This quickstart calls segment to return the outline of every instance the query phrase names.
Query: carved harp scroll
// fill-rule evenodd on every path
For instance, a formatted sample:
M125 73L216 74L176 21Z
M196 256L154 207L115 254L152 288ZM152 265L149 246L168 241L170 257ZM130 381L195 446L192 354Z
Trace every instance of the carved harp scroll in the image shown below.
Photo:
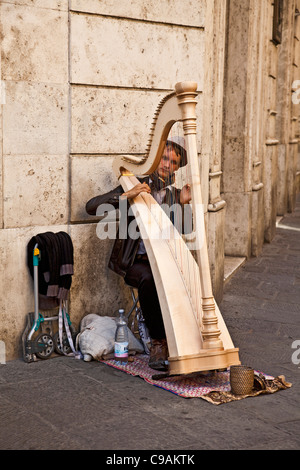
M191 188L193 215L193 227L196 246L196 261L183 239L174 228L169 218L150 194L142 193L131 201L131 208L136 218L149 259L159 298L166 332L169 352L169 374L186 374L199 371L222 369L234 364L240 364L238 350L234 346L224 321L213 296L210 273L201 189L196 134L197 82L178 82L175 87L175 92L164 98L157 109L151 131L146 155L142 157L127 155L118 156L114 162L113 168L125 192L139 183L135 175L152 175L160 162L171 127L178 121L182 122L191 180ZM182 255L180 264L175 254L179 244ZM186 282L192 271L194 273L192 282ZM162 236L162 233L169 233L168 237Z

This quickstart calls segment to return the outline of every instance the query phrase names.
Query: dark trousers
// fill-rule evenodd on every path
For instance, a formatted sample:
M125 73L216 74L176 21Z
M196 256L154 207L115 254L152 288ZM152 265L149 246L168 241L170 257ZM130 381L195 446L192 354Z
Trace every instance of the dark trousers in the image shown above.
M150 265L148 260L136 260L128 270L124 279L127 284L138 289L139 300L143 315L150 334L151 338L159 340L166 338L164 326L158 297L155 284Z

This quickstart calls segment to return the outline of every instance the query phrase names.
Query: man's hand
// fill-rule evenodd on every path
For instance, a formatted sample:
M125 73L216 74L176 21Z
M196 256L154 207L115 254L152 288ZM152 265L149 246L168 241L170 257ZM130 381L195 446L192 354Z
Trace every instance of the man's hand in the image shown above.
M191 198L191 189L190 184L186 184L182 189L180 193L180 203L182 204L186 204L190 202Z
M144 182L145 183L139 183L131 189L122 194L122 196L124 196L128 198L129 199L131 199L137 196L142 192L152 193L151 192L151 190L148 184Z

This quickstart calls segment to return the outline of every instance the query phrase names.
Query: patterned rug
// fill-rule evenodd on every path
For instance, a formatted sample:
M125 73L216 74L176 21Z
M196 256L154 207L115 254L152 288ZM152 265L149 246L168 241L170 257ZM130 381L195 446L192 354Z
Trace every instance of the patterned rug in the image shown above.
M256 396L265 393L273 393L277 391L291 387L292 384L286 382L284 376L279 376L275 378L257 371L255 371L254 387L251 393L247 395L234 395L231 391L229 374L229 370L220 372L216 371L195 373L188 375L159 378L160 373L155 371L148 366L149 355L137 355L133 357L133 361L123 365L118 364L112 359L100 361L103 363L134 376L142 377L148 383L173 393L181 397L188 398L201 398L206 400L215 405L245 398L249 396Z

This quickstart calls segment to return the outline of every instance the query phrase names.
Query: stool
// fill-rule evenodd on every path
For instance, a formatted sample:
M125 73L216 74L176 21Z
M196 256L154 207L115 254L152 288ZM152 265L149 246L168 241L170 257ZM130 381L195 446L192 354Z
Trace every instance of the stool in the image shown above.
M129 318L134 310L135 310L135 315L133 316L133 320L135 319L140 310L140 308L138 305L139 299L138 295L135 294L134 289L136 289L132 286L129 286L133 303L130 310L129 311L126 315L127 320L129 320Z
M139 302L139 296L135 292L135 287L128 285L130 289L133 303L129 311L126 315L127 322L129 326L129 319L132 314L131 324L130 328L133 333L138 335L143 345L146 354L150 354L151 340L148 329L145 322ZM137 326L137 330L135 330L135 325ZM132 315L134 311L136 312Z

